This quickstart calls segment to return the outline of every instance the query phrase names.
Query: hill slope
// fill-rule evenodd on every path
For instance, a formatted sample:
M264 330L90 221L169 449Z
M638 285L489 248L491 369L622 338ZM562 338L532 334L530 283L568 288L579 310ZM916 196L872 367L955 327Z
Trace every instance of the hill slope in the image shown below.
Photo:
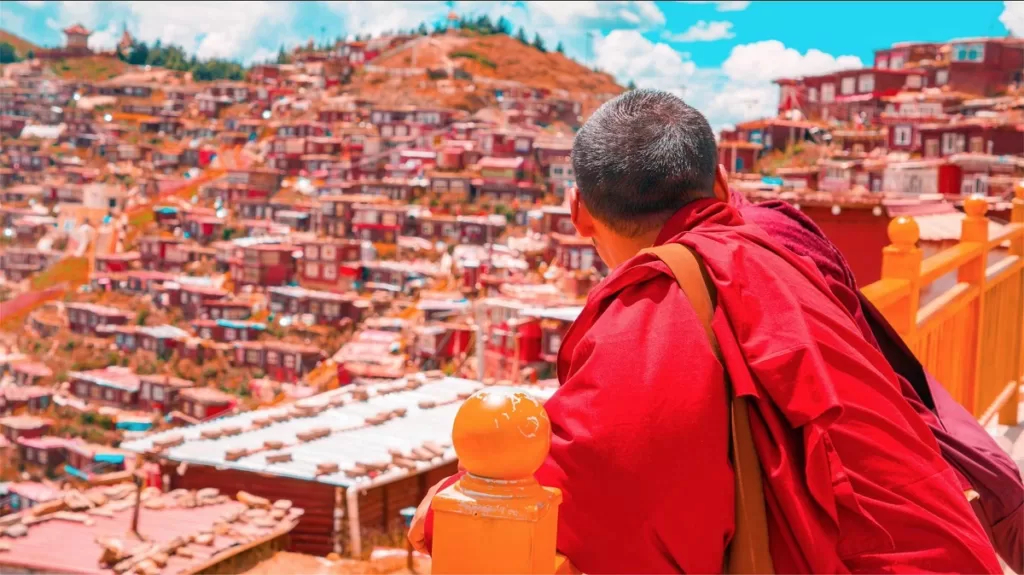
M484 36L459 35L455 36L440 35L418 38L373 60L368 67L369 72L356 78L352 88L367 96L387 98L396 91L418 103L419 99L431 100L435 103L474 111L494 103L493 89L506 85L520 84L535 88L566 91L574 98L583 102L585 114L600 100L598 94L619 94L624 90L609 74L593 71L561 54L553 52L545 53L503 34ZM444 70L450 68L461 69L472 75L474 81L458 80L443 80L439 82L425 79L425 70Z
M14 34L0 28L0 43L7 43L13 46L18 56L24 58L28 51L38 51L40 47Z
M100 81L109 79L132 70L134 67L113 56L96 54L89 56L69 58L50 61L50 68L59 78L88 81Z

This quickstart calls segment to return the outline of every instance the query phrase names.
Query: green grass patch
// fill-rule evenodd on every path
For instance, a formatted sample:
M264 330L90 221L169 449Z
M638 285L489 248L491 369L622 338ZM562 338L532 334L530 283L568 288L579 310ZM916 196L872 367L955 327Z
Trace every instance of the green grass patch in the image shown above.
M463 58L473 60L478 62L484 66L493 69L497 69L497 64L491 60L475 52L469 51L454 51L449 54L449 58Z

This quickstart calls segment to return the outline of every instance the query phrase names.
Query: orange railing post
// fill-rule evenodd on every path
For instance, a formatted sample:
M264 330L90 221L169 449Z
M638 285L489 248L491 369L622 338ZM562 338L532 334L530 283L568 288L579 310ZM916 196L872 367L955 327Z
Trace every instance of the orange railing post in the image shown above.
M490 387L481 390L466 400L456 416L453 429L453 443L460 462L468 472L456 484L437 494L432 504L435 515L432 567L432 573L554 573L556 568L556 539L557 513L561 498L560 490L541 486L532 476L547 457L551 439L550 423L542 404L525 393L501 387Z
M912 217L900 216L890 222L887 232L891 244L883 249L882 278L907 281L909 285L909 291L905 301L886 311L887 318L906 343L913 347L917 329L917 312L919 307L922 252L917 246L920 234L919 226Z
M971 345L963 350L973 359L972 369L966 376L964 392L962 399L967 407L978 416L978 411L983 408L984 385L996 385L997 382L984 381L983 374L982 339L985 317L984 311L989 229L989 221L986 216L988 204L983 196L973 195L963 202L966 216L962 221L962 227L960 243L971 243L980 246L976 257L959 268L957 274L957 282L968 284L977 289L978 296L972 312L975 316L972 323L968 323L974 330L973 334L962 334Z
M999 411L999 422L1004 425L1015 426L1018 422L1020 399L1020 386L1024 384L1024 293L1018 296L1018 317L1022 324L1019 334L1019 350L1010 350L1011 353L1016 353L1019 358L1015 375L1017 384L1012 387L1011 395L1008 400ZM1024 179L1016 184L1014 190L1015 196L1012 202L1012 208L1011 223L1024 226ZM1018 235L1011 243L1009 255L1018 257L1024 262L1024 235ZM1020 285L1024 286L1024 272L1023 270Z

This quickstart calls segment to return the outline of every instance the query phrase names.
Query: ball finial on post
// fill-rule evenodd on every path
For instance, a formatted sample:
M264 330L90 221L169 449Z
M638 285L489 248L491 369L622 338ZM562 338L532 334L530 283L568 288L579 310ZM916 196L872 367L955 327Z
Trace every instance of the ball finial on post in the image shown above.
M464 574L475 573L553 573L556 565L557 510L562 498L559 489L541 486L533 476L547 458L551 443L551 425L543 405L529 394L510 387L493 386L483 388L467 399L457 413L453 425L452 440L461 464L467 472L454 485L435 494L432 505L435 514L432 565L434 573Z
M906 216L899 216L891 221L887 230L890 243L894 246L904 249L909 249L915 247L920 237L920 230L918 225L914 218Z
M478 477L505 480L515 480L531 477L547 456L550 446L551 427L547 414L540 402L523 392L503 387L493 387L480 390L466 400L455 417L452 436L454 447L461 463L468 472Z
M989 205L985 197L977 194L973 194L964 201L964 210L967 215L971 217L984 217L989 207Z
M1015 197L1019 200L1024 200L1024 180L1019 180L1014 186L1014 191Z

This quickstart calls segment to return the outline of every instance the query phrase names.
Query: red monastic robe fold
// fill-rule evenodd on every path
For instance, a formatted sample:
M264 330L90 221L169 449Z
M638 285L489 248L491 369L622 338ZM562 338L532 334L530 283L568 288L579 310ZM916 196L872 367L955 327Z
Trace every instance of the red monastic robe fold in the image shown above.
M696 315L664 264L650 255L638 255L618 268L591 293L583 311L564 338L558 361L560 388L546 405L554 429L551 454L536 476L541 483L563 489L563 502L559 510L558 548L585 572L719 572L733 529L733 474L728 456L728 420L723 366L737 394L754 398L751 425L762 466L772 554L777 572L889 572L900 571L999 572L998 563L949 466L943 461L929 429L900 395L896 377L882 355L867 343L813 265L778 246L725 203L705 199L682 208L666 225L656 243L682 242L700 253L719 294L713 328L721 347L723 363L716 361Z

